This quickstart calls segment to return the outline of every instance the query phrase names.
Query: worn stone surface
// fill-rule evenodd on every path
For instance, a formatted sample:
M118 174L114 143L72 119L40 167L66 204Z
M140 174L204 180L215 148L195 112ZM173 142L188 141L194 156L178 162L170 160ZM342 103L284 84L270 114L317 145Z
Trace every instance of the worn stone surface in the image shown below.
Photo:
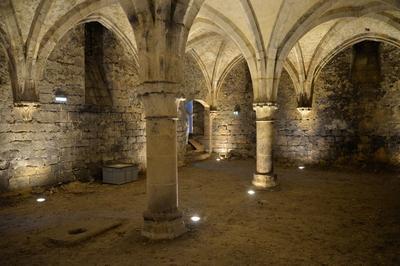
M221 90L218 95L218 103L217 110L213 116L212 131L212 146L214 152L226 154L230 152L243 157L255 157L255 140L256 136L255 129L255 114L252 108L253 98L253 94L250 74L247 66L244 61L240 61L229 73L221 87ZM191 56L187 55L185 59L184 80L179 91L187 100L200 100L209 103L209 96L203 75L198 65ZM186 125L186 116L184 108L181 108L182 114L178 123L178 139L179 143L178 148L182 151L177 155L180 157L184 154L187 141L183 130L187 130ZM206 117L199 118L200 124L203 124L205 119L209 119L207 112ZM238 115L234 115L234 111L237 106L240 110Z
M100 176L101 164L111 161L122 161L139 164L142 170L145 166L145 132L142 105L135 95L135 88L138 78L137 71L131 54L127 53L111 33L106 31L104 38L104 67L107 73L106 78L108 82L112 96L113 106L106 109L99 109L85 104L84 36L83 26L80 26L69 32L57 46L50 57L46 69L44 78L39 85L41 106L32 114L32 121L28 122L23 121L19 109L13 107L11 91L6 65L1 64L1 110L0 131L1 139L0 152L3 156L0 165L3 186L13 189L76 179L86 179ZM54 104L54 96L61 91L68 97L68 104ZM1 54L3 60L5 54Z
M380 51L381 70L383 80L378 87L373 87L363 84L356 86L351 83L351 75L352 49L348 49L337 56L323 69L315 86L313 106L311 112L306 116L302 116L296 109L297 105L294 88L286 72L282 77L278 99L279 109L277 123L277 141L275 142L276 156L279 161L287 163L328 164L346 164L353 163L359 165L381 164L395 166L400 164L399 150L400 144L400 123L399 108L400 96L398 78L400 74L399 61L400 50L382 43Z
M399 230L400 180L397 174L362 171L347 171L312 169L301 171L294 168L277 168L283 188L278 193L258 193L253 197L246 195L246 189L249 185L249 176L254 170L255 160L217 161L202 162L180 169L180 206L191 229L189 234L175 241L150 242L140 237L140 229L143 223L141 215L147 203L145 179L122 186L110 186L93 183L75 183L72 190L70 184L57 189L43 205L32 200L0 195L0 229L2 234L0 238L0 265L130 265L134 264L151 265L313 265L400 265L400 234ZM93 219L98 224L99 220L104 221L106 217L129 220L116 230L72 248L56 248L43 244L43 231L54 226L59 227L63 223ZM198 214L202 219L196 224L189 221L192 214Z
M263 104L259 103L254 105L254 109L256 114L256 170L253 180L252 184L258 188L269 188L277 186L276 177L274 173L273 150L274 139L275 131L275 116L277 109L276 103L265 103Z
M232 151L243 156L255 156L255 114L252 107L253 99L253 94L250 76L247 66L245 62L240 62L231 71L226 78L218 97L219 101L218 109L215 116L213 126L213 146L215 152L224 153ZM239 111L238 115L234 115L235 107L239 107Z
M198 64L193 58L193 57L187 54L184 59L184 78L180 85L179 89L179 93L188 100L192 100L196 99L203 100L208 103L208 95L207 88L204 76L200 69Z
M103 57L107 83L112 96L112 107L100 107L85 104L84 31L80 25L65 36L50 56L43 79L39 85L41 106L37 109L33 108L32 121L24 121L24 109L13 106L11 87L7 64L1 64L0 69L0 143L0 183L2 188L17 188L99 176L101 164L111 161L122 161L139 164L141 170L145 169L146 138L143 106L136 94L139 78L133 55L125 49L112 33L105 31ZM389 45L381 45L381 61L382 81L377 88L355 87L351 82L350 71L352 50L345 50L324 68L316 84L313 107L309 115L302 117L297 110L296 96L291 81L286 73L282 76L279 93L279 108L276 125L275 157L279 162L320 164L353 162L358 164L381 163L388 165L398 165L400 160L399 147L400 121L398 67L399 50ZM253 97L249 71L245 62L239 62L227 76L218 95L218 110L213 121L213 147L215 152L224 153L231 151L243 156L255 156L255 114L252 108ZM194 59L188 54L185 59L184 78L177 95L189 99L208 101L209 95L202 72ZM182 100L178 106L177 137L178 165L183 165L187 141L187 115ZM55 92L63 92L68 98L68 104L54 104ZM1 62L6 62L5 54L0 50ZM233 113L236 109L240 110L238 117Z

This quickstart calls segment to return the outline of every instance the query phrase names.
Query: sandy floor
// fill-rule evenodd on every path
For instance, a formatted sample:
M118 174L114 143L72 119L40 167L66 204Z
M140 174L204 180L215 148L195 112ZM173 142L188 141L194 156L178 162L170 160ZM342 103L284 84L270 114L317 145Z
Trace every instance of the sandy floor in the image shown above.
M300 170L294 169L277 169L282 187L281 191L271 192L258 192L253 197L247 194L253 170L254 161L242 161L220 162L208 161L179 169L181 208L187 216L197 213L203 218L198 225L190 225L191 231L180 238L172 241L151 242L139 236L145 202L145 180L121 186L76 183L54 189L46 202L41 204L35 202L36 195L26 194L18 196L0 195L0 265L239 265L400 265L400 175L391 173L344 172L313 169ZM64 223L96 221L107 219L124 219L124 225L88 241L72 247L59 247L49 244L45 237L50 227L62 228Z

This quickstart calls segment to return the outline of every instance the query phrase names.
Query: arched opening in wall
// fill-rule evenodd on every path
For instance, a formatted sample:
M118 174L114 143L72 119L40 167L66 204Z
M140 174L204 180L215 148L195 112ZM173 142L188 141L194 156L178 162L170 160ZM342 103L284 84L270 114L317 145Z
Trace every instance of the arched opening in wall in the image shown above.
M372 87L371 89L379 87L380 83L382 80L381 66L380 57L380 49L381 43L373 41L362 41L364 42L357 43L353 45L353 58L351 66L351 81L353 85L358 87L367 88Z
M137 66L132 52L126 47L117 34L107 29L99 29L99 24L79 24L67 32L59 41L47 59L43 77L38 86L41 104L40 111L32 122L32 136L47 136L40 138L35 138L35 144L24 152L33 156L27 157L26 166L35 163L49 170L45 175L24 177L29 181L28 187L34 182L39 185L74 180L90 180L102 178L102 166L120 163L135 165L140 169L144 169L145 163L145 127L142 104L135 96L135 88L139 82ZM87 95L88 84L93 91L98 90L93 95L95 99L94 106L100 104L102 108L88 108ZM112 105L102 105L103 101L96 101L102 98L112 101ZM107 94L102 94L103 84L107 85ZM61 93L65 100L60 102L56 99ZM88 74L88 66L96 67ZM92 66L96 63L100 66Z
M211 135L210 112L210 106L202 100L194 99L196 100L189 100L185 102L186 120L187 125L186 140L187 147L186 148L186 161L195 161L199 160L206 159L211 151L211 146L210 139Z
M352 157L355 161L363 164L376 165L400 166L400 145L399 141L400 137L400 72L397 67L399 63L400 48L386 42L364 41L353 45L352 50L351 81L356 98L353 116L356 136L355 139L356 148Z
M288 75L284 73L277 103L282 104L277 120L278 130L276 145L276 156L278 160L298 163L332 165L352 165L356 166L382 168L393 167L398 168L400 164L400 126L400 77L399 63L400 48L392 43L367 40L360 40L350 44L331 57L329 61L323 67L315 83L312 110L308 116L304 117L296 109L297 103L294 96L294 89L287 89L292 86Z
M112 98L109 81L107 80L104 65L104 36L107 30L103 25L98 22L89 22L84 24L85 43L84 47L85 53L85 102L87 106L94 107L108 107L112 106Z

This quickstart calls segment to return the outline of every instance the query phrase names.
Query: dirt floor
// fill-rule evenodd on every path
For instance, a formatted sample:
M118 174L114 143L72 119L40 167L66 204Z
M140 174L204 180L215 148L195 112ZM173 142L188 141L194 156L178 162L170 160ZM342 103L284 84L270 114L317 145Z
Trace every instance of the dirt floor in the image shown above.
M254 160L241 161L206 161L179 169L180 185L180 205L187 218L196 213L203 219L197 224L188 223L190 231L178 239L171 241L152 242L141 237L140 231L145 203L145 182L143 178L136 182L120 186L104 185L97 183L74 183L58 187L46 192L47 202L39 203L35 201L39 194L26 193L18 195L0 194L0 265L400 265L400 175L392 173L373 173L353 171L307 169L277 169L282 190L273 192L256 192L254 196L247 195L254 167ZM66 247L50 243L47 238L51 230L67 230L68 224L95 225L110 221L124 221L121 226L82 243Z

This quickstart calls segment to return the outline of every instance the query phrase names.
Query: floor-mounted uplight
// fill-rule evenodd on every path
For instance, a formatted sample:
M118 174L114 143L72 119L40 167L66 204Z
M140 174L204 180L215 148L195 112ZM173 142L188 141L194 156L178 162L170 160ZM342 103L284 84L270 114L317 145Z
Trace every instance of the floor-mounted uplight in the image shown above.
M201 219L199 216L195 215L190 218L191 220L191 221L195 222L199 222Z
M238 105L236 105L234 109L233 113L235 116L239 116L240 110L240 106Z
M300 113L302 117L306 117L311 113L312 109L311 107L298 107L297 109L299 113Z
M218 162L221 161L221 158L216 158L217 163Z
M66 103L67 101L67 97L62 95L56 95L55 98L55 102L58 103Z
M45 202L47 200L45 198L41 197L39 198L38 198L35 200L39 203Z
M301 170L305 169L305 166L300 166L297 168Z
M250 195L254 195L255 193L255 191L253 190L249 190L246 192Z

